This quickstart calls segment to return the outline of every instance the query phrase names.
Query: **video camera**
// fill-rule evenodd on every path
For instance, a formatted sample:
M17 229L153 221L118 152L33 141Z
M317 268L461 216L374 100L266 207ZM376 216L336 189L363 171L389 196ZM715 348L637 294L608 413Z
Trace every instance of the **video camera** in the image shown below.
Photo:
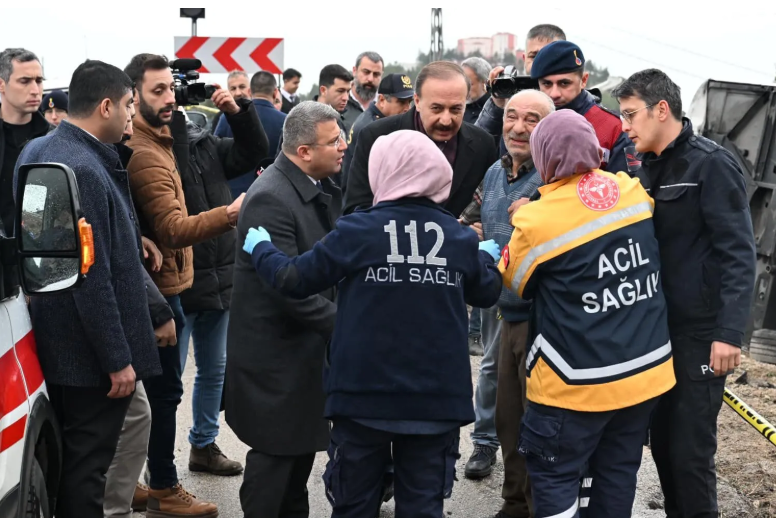
M539 89L538 80L533 79L529 76L520 76L515 66L509 65L504 70L492 83L487 85L486 89L493 97L501 99L508 99L520 91L530 89Z
M200 60L196 59L177 59L169 62L169 66L172 70L174 80L176 84L175 89L175 101L177 106L186 106L197 105L211 98L216 90L215 86L199 82L191 82L198 80L200 76L198 70L202 65Z

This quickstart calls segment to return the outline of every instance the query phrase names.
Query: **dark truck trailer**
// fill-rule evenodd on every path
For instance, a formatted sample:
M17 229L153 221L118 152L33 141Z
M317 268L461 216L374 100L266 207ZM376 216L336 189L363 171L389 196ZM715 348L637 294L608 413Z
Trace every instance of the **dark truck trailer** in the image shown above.
M753 331L761 329L776 330L776 293L773 288L776 271L776 125L776 84L762 85L709 80L700 87L693 100L689 115L697 132L723 146L733 154L744 171L747 193L752 216L757 255L756 281L751 315L745 339L748 343Z

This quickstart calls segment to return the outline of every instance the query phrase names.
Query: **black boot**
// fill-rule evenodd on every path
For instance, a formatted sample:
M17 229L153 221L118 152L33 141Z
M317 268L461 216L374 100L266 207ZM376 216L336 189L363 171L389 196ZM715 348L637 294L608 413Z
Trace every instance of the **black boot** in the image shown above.
M480 479L489 476L492 472L492 468L496 461L498 448L475 444L474 451L466 464L464 473L467 479Z
M482 343L481 342L481 335L469 335L468 341L469 351L470 356L483 356L484 352Z

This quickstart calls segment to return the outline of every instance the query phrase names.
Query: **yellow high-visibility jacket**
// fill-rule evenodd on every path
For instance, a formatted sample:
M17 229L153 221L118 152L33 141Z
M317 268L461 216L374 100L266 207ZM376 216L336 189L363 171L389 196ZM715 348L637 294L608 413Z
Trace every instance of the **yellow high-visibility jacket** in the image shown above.
M667 392L675 383L666 307L660 280L660 257L652 221L653 201L639 183L624 173L613 174L597 170L558 181L540 188L541 198L520 208L513 217L514 232L499 265L505 285L525 300L533 299L532 335L533 343L527 357L527 398L535 403L581 411L608 411L633 406Z

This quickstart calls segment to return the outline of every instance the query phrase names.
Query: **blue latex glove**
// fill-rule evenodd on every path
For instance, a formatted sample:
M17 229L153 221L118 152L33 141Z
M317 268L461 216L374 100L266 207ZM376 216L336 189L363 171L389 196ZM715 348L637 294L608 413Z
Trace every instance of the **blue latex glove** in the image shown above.
M479 243L479 250L483 250L493 257L495 261L499 260L501 256L501 249L493 239L485 241Z
M249 229L249 231L245 239L243 250L251 255L255 247L259 243L265 241L272 242L269 233L262 227L258 227L258 229L254 228Z

